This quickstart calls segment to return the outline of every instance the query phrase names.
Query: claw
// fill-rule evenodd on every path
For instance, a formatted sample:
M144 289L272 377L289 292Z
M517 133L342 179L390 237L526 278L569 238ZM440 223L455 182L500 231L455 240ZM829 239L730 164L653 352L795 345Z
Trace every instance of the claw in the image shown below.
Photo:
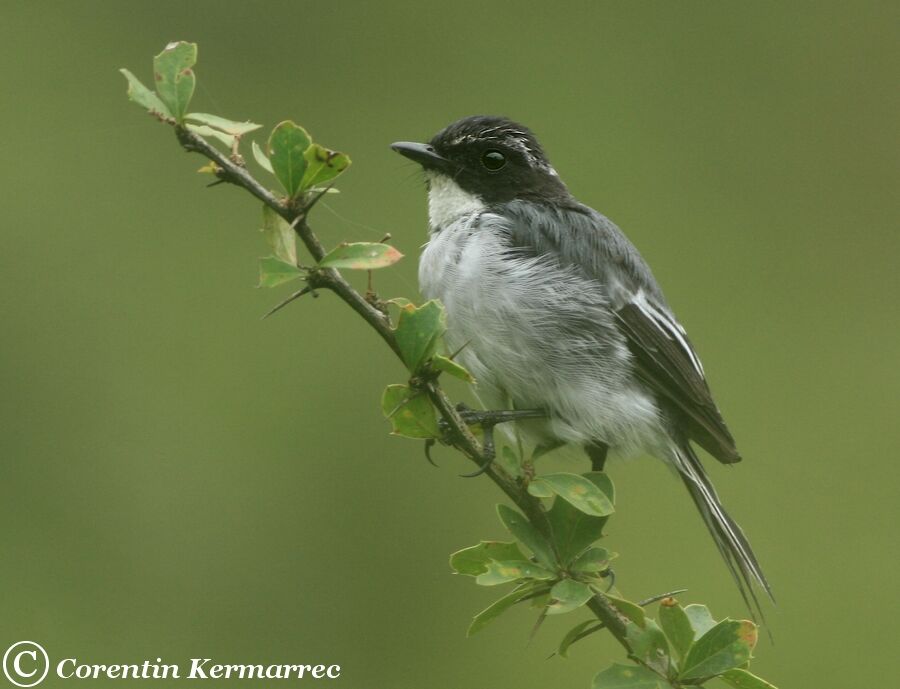
M431 451L432 447L436 444L436 440L434 438L426 440L424 450L427 461L434 467L438 467L438 466L431 456Z
M475 471L470 473L461 474L458 476L465 478L472 478L477 477L485 473L491 466L495 457L491 456Z
M609 578L610 580L609 586L607 588L605 593L609 593L615 585L616 576L614 571L612 568L608 568L599 575L603 578Z

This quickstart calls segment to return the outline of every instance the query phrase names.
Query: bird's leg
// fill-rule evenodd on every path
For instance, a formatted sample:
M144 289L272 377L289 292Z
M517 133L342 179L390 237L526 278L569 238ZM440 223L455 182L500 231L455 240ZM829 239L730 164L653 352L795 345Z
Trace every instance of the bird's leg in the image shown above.
M526 410L476 410L469 407L463 403L459 403L456 408L464 422L468 425L480 425L483 427L493 426L502 423L524 419L535 418L542 418L546 416L546 412L538 409Z
M597 472L603 472L609 448L605 443L595 442L585 447L585 450L592 464L592 471Z
M483 430L483 448L484 462L475 472L461 475L467 477L474 477L482 474L490 467L496 455L493 432L497 424L524 419L545 417L546 413L542 410L474 410L461 403L457 407L460 416L467 425L480 425ZM446 423L442 420L439 425L445 432L449 430Z

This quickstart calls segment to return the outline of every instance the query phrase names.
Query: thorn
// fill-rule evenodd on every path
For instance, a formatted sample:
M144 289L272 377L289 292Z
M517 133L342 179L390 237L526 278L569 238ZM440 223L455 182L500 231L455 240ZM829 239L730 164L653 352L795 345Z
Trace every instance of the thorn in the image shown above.
M310 286L307 286L302 289L292 294L267 312L266 314L262 316L260 320L263 320L267 318L283 308L293 301L312 291L313 298L317 296Z
M450 360L454 360L456 356L457 356L470 344L471 340L469 340L462 345L454 352L448 357Z
M653 596L637 603L641 607L645 607L651 604L670 597L686 592L689 589L680 589Z
M313 198L311 202L304 207L301 216L307 216L309 212L322 198L328 191L332 187L336 180L334 180L325 187Z
M533 640L542 624L545 620L547 616L547 608L544 608L541 612L530 632L529 637L529 643Z
M224 179L219 179L217 180L212 182L206 185L207 188L213 187L220 184L224 183L227 181Z
M382 239L380 241L381 244L388 242L392 237L391 233L386 233Z

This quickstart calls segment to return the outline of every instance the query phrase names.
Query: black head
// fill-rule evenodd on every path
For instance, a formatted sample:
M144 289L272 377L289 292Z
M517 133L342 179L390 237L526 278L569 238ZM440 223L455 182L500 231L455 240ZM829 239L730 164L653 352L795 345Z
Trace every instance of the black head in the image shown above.
M426 144L407 142L397 142L392 145L393 150L419 163L426 172L445 175L454 179L460 187L490 203L508 201L519 198L555 200L569 197L568 191L549 162L534 135L529 129L506 118L493 116L471 116L455 122L438 133Z

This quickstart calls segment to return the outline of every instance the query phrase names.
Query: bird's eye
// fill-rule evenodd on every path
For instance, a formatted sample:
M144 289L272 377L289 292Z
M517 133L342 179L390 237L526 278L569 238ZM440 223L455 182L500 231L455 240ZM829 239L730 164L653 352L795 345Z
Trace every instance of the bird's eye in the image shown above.
M481 161L484 167L491 171L497 171L506 165L506 158L503 153L497 150L487 150L482 156Z

